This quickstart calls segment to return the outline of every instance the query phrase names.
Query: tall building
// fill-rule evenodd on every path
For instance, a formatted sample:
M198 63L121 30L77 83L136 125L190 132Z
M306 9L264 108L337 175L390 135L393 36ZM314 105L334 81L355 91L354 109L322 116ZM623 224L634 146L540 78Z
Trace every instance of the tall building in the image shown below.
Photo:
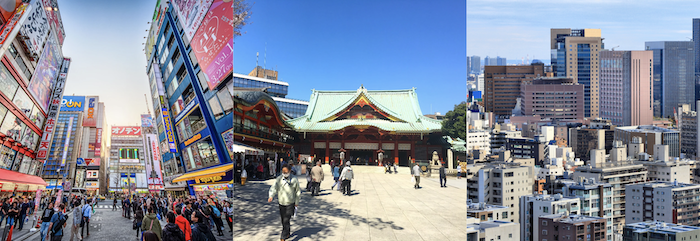
M604 48L600 29L550 29L551 45L551 63L555 77L566 77L575 79L580 84L584 85L584 113L585 117L598 117L599 113L599 53Z
M694 47L695 69L696 85L695 86L695 100L700 100L700 18L693 18L692 30Z
M540 223L539 229L533 231L539 234L539 240L589 240L603 241L610 240L605 218L593 216L577 215L571 215L564 213L558 213L549 215L541 216L535 221Z
M504 58L497 56L496 59L496 65L507 65L507 61L506 58Z
M286 98L288 91L289 85L288 83L268 78L261 78L259 77L242 75L234 73L233 82L235 88L252 88L265 89L265 92L273 98L281 111L291 118L296 118L304 115L309 104L309 101L298 100ZM255 71L254 69L251 73Z
M542 216L564 213L578 214L580 207L580 200L577 198L570 198L564 197L560 194L550 195L542 194L520 196L520 218L519 222L521 226L520 228L522 240L527 241L543 240L539 237L547 232L539 232L541 224L538 219Z
M692 110L695 110L695 58L694 43L691 41L658 41L654 42L645 42L646 50L653 50L653 80L654 112L654 117L666 117L674 115L674 109L681 104L690 104Z
M498 62L498 57L495 58L487 56L485 57L484 58L484 66L495 66L499 65Z
M614 135L614 140L622 141L623 144L628 144L632 143L633 138L637 137L641 138L641 143L644 143L645 150L641 151L650 155L655 155L655 150L654 146L657 144L667 145L669 149L669 153L671 157L680 157L680 134L678 130L673 130L649 125L647 126L627 126L615 128Z
M494 114L503 118L510 118L513 108L515 108L517 100L521 94L521 82L531 80L544 76L544 65L540 63L526 66L486 66L484 72L484 80L485 84L484 93L484 106L486 112L493 112Z
M639 222L625 225L623 233L623 240L628 241L638 241L685 240L692 240L697 239L698 235L700 235L700 227L681 225L658 221L648 221L646 222Z
M606 119L611 120L614 125L626 126L635 125L651 125L653 120L653 91L652 87L653 77L653 51L610 51L604 50L600 52L600 117Z
M615 125L606 125L599 128L591 127L579 128L569 128L569 134L568 145L571 147L576 156L585 162L588 163L590 159L590 151L596 149L603 149L609 152L612 148L612 143L614 139L614 135Z
M159 140L165 187L170 183L186 183L190 195L199 194L228 195L225 191L233 177L233 85L233 36L229 34L233 27L231 22L213 21L233 14L232 2L222 0L206 1L198 8L193 9L181 2L159 1L156 5L145 47L145 54L155 120L155 128ZM215 32L209 32L213 29L219 30Z
M686 155L686 157L693 158L697 156L698 138L698 117L697 112L688 110L681 112L680 125L681 153Z
M468 198L473 203L483 203L508 207L510 213L508 213L510 222L518 222L520 219L519 207L518 205L520 196L532 194L534 183L534 170L532 166L522 166L512 163L504 163L506 164L479 166L474 166L474 168L469 168L469 172L474 172L473 176L467 180Z
M478 75L481 73L482 66L481 63L481 58L478 56L470 56L472 57L467 57L470 59L471 67L472 68L468 69L470 73Z
M146 157L148 152L144 150L143 132L141 126L111 126L111 131L109 169L109 183L110 193L122 194L149 193L148 188L146 168Z
M521 113L526 116L539 115L543 118L567 120L583 120L584 116L584 86L577 83L576 80L569 78L537 78L531 81L523 81L520 88L521 92L520 96L521 100Z
M606 183L599 183L581 178L580 177L577 183L564 188L564 195L571 197L576 197L580 199L581 207L580 215L587 216L600 217L606 219L607 239L612 241L613 207L613 185Z
M490 240L513 241L517 241L521 240L520 237L519 226L517 223L495 220L490 221L475 223L471 223L467 224L467 241L483 241Z
M649 221L658 221L682 225L695 226L700 225L700 219L696 216L700 211L700 206L695 204L700 197L700 185L675 182L669 182L653 181L655 182L642 183L627 185L626 187L628 210L626 213L626 223L635 223Z

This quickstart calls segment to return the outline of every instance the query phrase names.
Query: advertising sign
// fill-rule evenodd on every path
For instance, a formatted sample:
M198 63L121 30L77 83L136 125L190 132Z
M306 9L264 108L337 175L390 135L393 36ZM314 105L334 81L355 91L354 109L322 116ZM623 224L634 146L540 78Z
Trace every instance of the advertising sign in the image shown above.
M112 130L112 135L124 135L137 136L141 135L141 127L137 126L114 126L110 129Z
M145 173L136 173L136 187L139 188L144 188L144 189L148 187L147 182L147 178Z
M72 125L74 118L72 115L69 119L69 120L66 137L64 143L64 149L62 154L61 167L64 167L66 162L67 152L69 148L71 132L72 132Z
M36 70L29 83L28 88L29 90L35 98L39 105L43 110L47 110L49 103L49 99L51 92L51 88L52 84L58 75L61 62L63 58L60 47L54 35L50 35L48 40L44 46L44 50L37 65ZM59 99L59 105L61 100Z
M192 40L195 33L202 22L202 20L212 4L212 0L174 0L173 5L179 17L180 22L182 23L185 34L187 35L188 39ZM225 16L233 16L232 11L231 14ZM232 1L230 4L232 5ZM232 31L231 34L232 37Z
M89 166L100 166L101 160L100 158L86 158L84 159L88 167Z
M63 95L67 73L71 60L68 58L64 58L63 63L61 67L61 71L60 75L55 84L54 90L51 95L51 102L47 112L47 119L44 128L39 147L36 157L39 160L45 161L47 157L47 153L51 143L56 122L60 105Z
M10 46L5 44L7 42L9 45L8 39L13 39L19 31L20 27L17 27L17 25L25 21L28 15L25 13L31 10L31 6L27 4L23 4L19 1L15 0L16 4L10 5L15 10L9 12L9 17L7 17L9 8L5 11L5 7L10 7L3 4L0 8L0 13L2 13L3 19L6 20L0 32L0 44L3 45L3 52ZM5 3L10 2L6 0Z
M78 169L76 170L75 181L75 188L84 188L85 172L85 170L83 169Z
M161 111L162 113L165 130L170 152L177 153L177 151L174 134L172 127L171 121L167 108L163 106Z
M88 190L94 190L99 189L99 182L85 182L85 189Z
M141 117L141 126L146 128L151 127L153 127L153 120L151 115L149 114L142 114Z
M160 65L157 60L155 57L152 65L155 73L155 78L158 95L161 96L165 95L165 90L162 78L162 74L159 67Z
M120 148L119 151L119 162L122 163L139 163L139 153L138 149L130 148Z
M35 0L30 4L32 9L27 12L28 17L20 29L20 34L27 37L24 41L27 47L28 46L31 53L38 57L41 53L42 48L47 38L50 29L50 25L48 24L46 15L43 7L41 1Z
M86 97L87 99L87 108L85 111L85 115L83 122L83 126L86 127L96 127L97 121L95 114L97 113L97 111L98 97Z
M94 149L95 155L100 155L101 153L101 146L102 132L102 128L97 128L96 131L97 131L96 136L95 147Z
M56 0L41 0L45 10L46 14L47 20L53 29L57 36L59 42L62 46L65 36L65 34L60 14L57 2Z
M163 185L162 172L160 162L160 155L158 145L158 137L154 134L146 134L146 141L145 145L149 148L145 148L150 152L149 158L150 160L146 161L146 172L148 179L148 185Z
M84 111L84 107L85 97L83 96L63 96L63 98L61 102L61 106L60 110L65 112L68 111Z
M89 179L98 179L99 171L100 170L87 170L86 173L86 177L84 178Z
M231 73L233 69L233 21L227 21L229 16L233 16L233 1L216 0L211 6L211 8L204 18L194 38L190 38L192 48L202 69L205 74L209 88L213 89Z
M233 144L234 140L233 133L233 128L229 130L224 132L221 134L222 138L223 141L225 145L231 159L232 161L233 159Z

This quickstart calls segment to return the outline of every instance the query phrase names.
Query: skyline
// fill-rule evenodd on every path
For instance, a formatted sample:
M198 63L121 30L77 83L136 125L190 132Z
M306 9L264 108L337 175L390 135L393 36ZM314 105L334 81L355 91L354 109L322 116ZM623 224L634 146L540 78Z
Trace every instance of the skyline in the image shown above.
M518 60L529 55L530 60L535 59L546 60L550 59L550 28L570 28L574 29L593 28L600 28L606 50L614 47L618 50L644 50L644 43L648 41L690 41L692 37L692 18L700 18L700 5L692 1L669 1L661 3L654 1L588 1L580 0L558 1L546 0L531 2L512 0L489 1L483 0L468 0L467 5L467 56L477 55L482 58L486 56L500 56L509 59ZM570 9L573 11L564 11L560 9Z
M362 85L371 90L385 90L408 89L416 87L423 114L438 112L445 113L461 102L466 101L466 62L465 3L456 1L428 8L423 3L394 1L380 2L363 1L359 3L337 3L317 2L313 3L267 2L257 2L252 5L250 23L243 28L243 35L234 39L234 73L247 74L256 66L256 53L260 53L259 65L278 70L280 79L290 84L288 98L308 101L313 89L322 90L356 90Z

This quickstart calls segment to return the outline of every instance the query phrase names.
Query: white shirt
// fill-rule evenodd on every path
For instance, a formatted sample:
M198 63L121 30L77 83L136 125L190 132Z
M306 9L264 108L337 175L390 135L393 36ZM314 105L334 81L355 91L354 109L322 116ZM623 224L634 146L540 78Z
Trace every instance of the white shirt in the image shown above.
M461 165L458 165L457 167L457 171L460 172L461 172Z

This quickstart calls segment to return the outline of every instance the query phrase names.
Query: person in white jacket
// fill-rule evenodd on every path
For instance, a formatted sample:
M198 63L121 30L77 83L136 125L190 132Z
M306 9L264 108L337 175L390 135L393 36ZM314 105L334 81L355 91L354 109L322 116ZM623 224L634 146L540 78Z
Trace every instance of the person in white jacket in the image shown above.
M419 186L420 182L420 178L421 170L418 164L419 163L415 163L413 168L412 169L412 175L414 176L415 180L414 188L417 189L422 187Z
M350 161L348 161L345 168L343 168L342 172L340 175L341 184L341 188L343 195L351 196L351 181L353 178L353 171L351 167L350 166Z

